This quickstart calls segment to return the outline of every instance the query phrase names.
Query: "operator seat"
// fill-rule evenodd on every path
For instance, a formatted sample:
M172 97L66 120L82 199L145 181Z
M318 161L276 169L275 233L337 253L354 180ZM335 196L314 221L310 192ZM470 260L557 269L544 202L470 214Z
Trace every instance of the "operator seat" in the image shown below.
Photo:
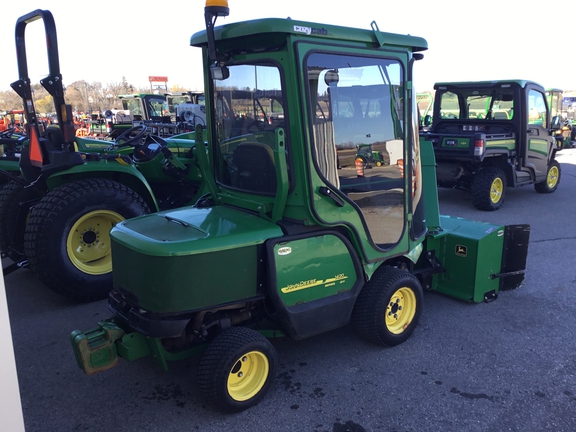
M272 149L266 145L258 143L242 143L234 150L233 157L233 163L237 169L237 187L254 192L267 193L275 193L277 189L276 173Z

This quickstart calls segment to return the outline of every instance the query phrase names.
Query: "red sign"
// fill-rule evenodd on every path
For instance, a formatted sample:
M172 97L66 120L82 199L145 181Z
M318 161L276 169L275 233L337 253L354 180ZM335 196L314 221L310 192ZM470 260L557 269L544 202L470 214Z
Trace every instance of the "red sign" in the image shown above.
M149 76L149 82L168 82L168 77L162 76Z

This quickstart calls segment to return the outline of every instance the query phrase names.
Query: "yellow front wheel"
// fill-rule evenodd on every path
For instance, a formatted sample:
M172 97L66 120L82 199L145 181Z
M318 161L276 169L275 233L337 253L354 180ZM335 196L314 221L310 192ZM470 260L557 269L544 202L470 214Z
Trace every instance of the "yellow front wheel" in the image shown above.
M266 356L261 351L251 351L239 357L230 371L227 384L228 393L233 400L238 401L245 401L251 399L259 393L266 382L269 375L269 363Z
M385 313L385 318L386 326L391 333L396 334L401 334L410 324L413 320L416 313L417 307L416 295L412 288L406 286L400 288L392 294Z
M404 270L387 266L380 267L362 289L355 304L352 315L352 323L359 335L369 341L380 345L389 346L397 345L408 339L416 327L421 314L423 299L423 291L420 283L415 276Z
M545 180L539 183L535 184L535 190L540 193L550 193L554 192L557 188L560 182L561 176L561 169L560 165L556 160L552 160L548 167L546 176Z
M236 412L244 410L259 403L269 390L272 384L277 362L277 354L273 347L267 339L259 333L251 329L243 327L232 327L225 330L210 343L201 357L198 369L198 384L208 402L224 411L231 412Z

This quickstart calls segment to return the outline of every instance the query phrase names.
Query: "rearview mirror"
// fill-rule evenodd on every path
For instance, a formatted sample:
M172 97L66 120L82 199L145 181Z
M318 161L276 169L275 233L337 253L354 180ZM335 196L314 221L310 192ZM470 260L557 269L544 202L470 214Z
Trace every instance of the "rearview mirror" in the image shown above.
M229 69L225 66L220 66L215 63L210 66L210 71L212 79L217 80L224 80L228 78L229 76Z

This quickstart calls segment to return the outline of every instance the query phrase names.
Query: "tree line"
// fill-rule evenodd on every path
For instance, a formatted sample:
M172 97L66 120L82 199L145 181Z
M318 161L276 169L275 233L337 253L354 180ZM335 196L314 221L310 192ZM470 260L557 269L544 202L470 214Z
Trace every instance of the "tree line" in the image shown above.
M161 94L166 91L165 87L154 89L147 87L137 87L129 83L122 76L122 81L118 83L113 82L104 85L100 82L94 82L90 83L84 80L75 81L65 86L65 97L66 103L71 105L74 112L83 113L102 112L108 109L120 109L122 105L118 97L124 94L147 93L158 90ZM55 109L52 98L42 85L38 83L31 85L34 105L37 113L45 114L54 113ZM22 99L13 89L0 91L0 112L9 111L15 109L23 109ZM176 85L168 89L172 92L177 92L190 90Z

